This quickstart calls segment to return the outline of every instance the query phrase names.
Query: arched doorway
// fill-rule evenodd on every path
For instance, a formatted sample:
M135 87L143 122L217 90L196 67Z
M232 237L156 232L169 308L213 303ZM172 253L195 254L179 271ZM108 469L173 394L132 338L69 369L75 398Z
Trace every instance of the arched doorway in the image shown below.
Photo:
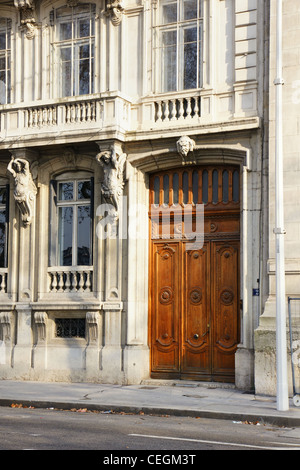
M239 303L240 199L239 168L234 166L208 166L204 167L186 167L164 171L150 175L150 282L149 293L150 319L151 376L155 378L188 379L212 381L234 382L235 354L239 338ZM188 239L184 237L184 219L183 212L190 211L193 229L196 233L197 204L204 204L204 234L203 245L193 247ZM163 217L163 210L168 211L168 217ZM166 231L165 223L169 225Z

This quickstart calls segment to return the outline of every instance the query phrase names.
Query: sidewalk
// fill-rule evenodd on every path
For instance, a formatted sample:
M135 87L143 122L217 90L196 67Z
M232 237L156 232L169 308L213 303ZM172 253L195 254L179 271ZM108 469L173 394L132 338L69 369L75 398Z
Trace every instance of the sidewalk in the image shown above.
M38 408L79 409L95 410L105 412L140 413L162 415L172 415L194 417L201 417L239 421L258 422L291 427L300 426L300 407L296 407L291 398L289 411L277 411L276 397L257 396L237 390L232 386L219 384L192 382L160 382L152 380L139 385L121 385L74 383L52 383L0 380L0 406L9 406L16 404Z

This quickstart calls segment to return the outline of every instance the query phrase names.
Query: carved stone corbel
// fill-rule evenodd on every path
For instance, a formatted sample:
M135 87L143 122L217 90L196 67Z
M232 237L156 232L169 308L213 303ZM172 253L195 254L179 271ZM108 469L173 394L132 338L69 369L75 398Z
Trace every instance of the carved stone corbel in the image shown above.
M195 145L195 141L190 138L191 137L185 136L181 136L179 140L176 143L177 150L182 159L182 163L185 164L195 163L195 161L193 160L188 160L187 157L189 153L189 152L193 152Z
M21 24L25 29L26 33L26 37L29 39L33 38L35 34L37 26L34 9L35 9L33 0L14 0L14 4L15 6L19 11L20 12Z
M41 312L39 311L34 313L34 318L36 333L36 339L35 343L37 344L43 342L45 342L46 338L46 324L48 316L46 312Z
M90 344L94 344L98 341L99 335L99 316L97 312L87 312L86 315L86 319L88 334L88 343Z
M123 193L124 183L124 167L127 155L125 153L117 154L115 146L113 144L109 150L102 151L96 155L96 159L102 167L104 172L104 178L101 187L101 192L104 200L110 207L109 214L113 222L119 219L119 207L120 199Z
M3 342L10 341L11 337L11 319L10 312L0 312L0 327L1 325L0 334L0 338Z
M124 10L123 2L116 0L111 0L113 1L108 0L106 4L106 14L110 17L113 24L113 25L117 26L121 23Z
M31 224L37 191L36 185L35 185L31 171L29 162L25 159L17 157L12 156L11 160L7 168L9 172L13 175L15 183L14 196L16 202L20 210L22 218L23 223L26 227Z

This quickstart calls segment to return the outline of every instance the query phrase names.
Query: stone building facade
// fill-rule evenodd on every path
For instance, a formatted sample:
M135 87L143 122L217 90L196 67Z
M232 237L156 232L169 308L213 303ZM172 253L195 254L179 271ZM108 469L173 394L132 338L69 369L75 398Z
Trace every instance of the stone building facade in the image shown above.
M255 332L260 332L269 307L273 323L272 212L273 170L269 169L273 156L273 99L269 69L269 53L272 71L274 26L269 1L247 0L140 0L109 1L99 0L17 0L0 3L0 231L0 377L5 379L139 383L150 378L231 382L248 391L264 377L261 356L255 354ZM290 267L297 270L296 235L290 239ZM257 342L259 353L271 347ZM292 207L293 190L287 203ZM284 1L288 10L293 2Z

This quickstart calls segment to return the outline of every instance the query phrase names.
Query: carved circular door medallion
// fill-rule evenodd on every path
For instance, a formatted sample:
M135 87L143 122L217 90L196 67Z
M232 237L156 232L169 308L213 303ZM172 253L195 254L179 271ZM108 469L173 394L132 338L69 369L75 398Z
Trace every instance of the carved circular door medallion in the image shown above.
M200 288L195 288L191 290L189 295L190 299L190 301L194 304L199 304L201 302L202 298L202 289Z
M173 299L173 290L169 287L164 287L160 290L159 295L159 300L161 304L169 304Z
M232 290L228 288L227 289L223 289L221 292L220 297L221 300L224 305L228 305L232 304L234 298L234 294Z

